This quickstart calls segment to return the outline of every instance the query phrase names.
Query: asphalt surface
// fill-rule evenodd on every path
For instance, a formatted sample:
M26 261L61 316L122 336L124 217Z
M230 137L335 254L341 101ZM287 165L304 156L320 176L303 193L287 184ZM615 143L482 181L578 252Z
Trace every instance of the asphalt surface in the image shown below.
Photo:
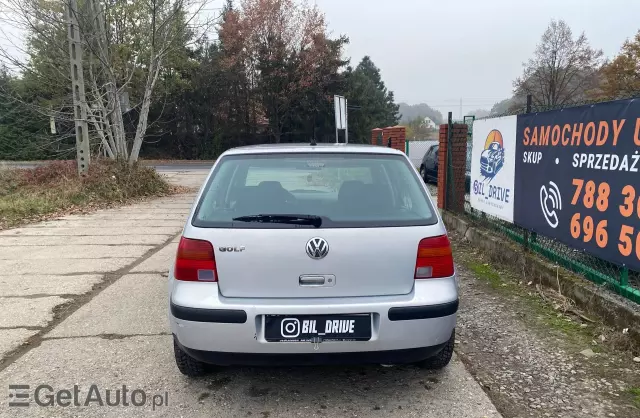
M0 397L0 417L30 416L65 417L122 417L143 415L174 417L294 417L301 416L430 417L475 418L500 416L486 394L457 358L443 372L431 373L409 366L387 367L228 368L199 379L189 379L181 375L175 366L167 317L166 276L176 250L180 232L195 195L188 194L82 215L73 215L25 227L0 232L0 339L0 386L5 389ZM163 172L173 183L198 187L208 172L201 169L176 170ZM9 406L18 402L29 406Z

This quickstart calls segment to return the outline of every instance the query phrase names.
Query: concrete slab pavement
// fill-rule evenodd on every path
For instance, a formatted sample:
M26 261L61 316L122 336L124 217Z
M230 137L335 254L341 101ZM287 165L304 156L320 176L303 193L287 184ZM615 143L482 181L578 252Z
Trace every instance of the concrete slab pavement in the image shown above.
M89 303L81 307L71 316L59 324L43 338L49 338L112 335L124 336L131 335L148 335L169 334L167 291L167 278L157 274L128 274L115 282L99 294Z
M69 300L58 296L43 296L45 297L23 298L0 298L0 305L6 314L0 315L0 329L5 329L21 327L44 327L53 318L53 309L57 306L61 305Z
M80 295L89 292L95 285L103 280L103 275L97 274L89 274L69 275L65 276L59 275L46 275L20 275L0 276L0 297L13 297L17 296L34 297L38 295Z
M178 242L172 242L150 257L132 269L131 272L152 272L167 273L177 251Z
M204 179L209 172L211 167L213 164L211 166L207 166L180 170L170 170L162 171L162 175L171 183L187 187L198 188L202 185Z
M12 328L8 329L0 329L0 358L22 344L26 343L26 340L33 336L39 331L37 330L22 328Z
M0 315L0 351L3 357L15 358L12 352L29 341L37 343L43 334L118 278L169 243L182 229L194 197L192 193L166 197L125 207L101 210L85 215L69 215L58 219L0 232L0 305L5 314ZM207 171L201 170L197 173L189 173L188 183L203 179ZM174 182L180 182L180 175L175 175ZM0 368L7 362L0 358Z
M72 245L40 246L31 248L29 252L29 259L34 260L59 259L83 259L92 258L96 259L105 258L139 258L155 247L151 245L125 245L95 245L91 246L83 245ZM3 247L0 253L0 260L14 260L25 252L25 248L18 246L13 247Z

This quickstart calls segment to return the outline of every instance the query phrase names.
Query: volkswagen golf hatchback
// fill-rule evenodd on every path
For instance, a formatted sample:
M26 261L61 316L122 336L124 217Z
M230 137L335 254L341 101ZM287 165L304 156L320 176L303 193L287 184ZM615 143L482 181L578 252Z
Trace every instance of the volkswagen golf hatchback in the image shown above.
M294 365L340 363L414 363L431 368L442 368L450 361L453 349L458 296L451 249L444 225L421 179L404 152L377 146L335 144L304 144L243 147L226 151L216 162L201 189L183 231L175 261L169 276L169 314L177 366L181 372L192 377L206 372L210 365Z

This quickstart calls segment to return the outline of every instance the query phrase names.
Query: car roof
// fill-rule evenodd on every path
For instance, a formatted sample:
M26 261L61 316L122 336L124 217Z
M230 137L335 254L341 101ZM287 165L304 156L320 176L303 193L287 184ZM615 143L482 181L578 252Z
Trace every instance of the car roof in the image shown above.
M227 150L223 155L263 154L276 153L348 153L371 154L389 154L404 155L404 152L392 148L374 145L360 144L326 143L319 143L315 146L308 143L289 143L287 144L266 144L238 147Z

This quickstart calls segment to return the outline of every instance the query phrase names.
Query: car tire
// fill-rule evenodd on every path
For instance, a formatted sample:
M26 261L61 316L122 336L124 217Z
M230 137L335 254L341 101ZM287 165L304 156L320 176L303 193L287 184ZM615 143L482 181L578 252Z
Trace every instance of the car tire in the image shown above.
M428 181L427 175L426 172L426 168L423 166L421 166L420 169L420 175L424 182L427 183Z
M422 361L416 364L420 367L429 370L439 370L445 368L449 364L453 354L455 341L455 328L450 338L445 345L442 350L435 355Z
M211 370L210 366L207 364L199 361L190 356L183 350L182 351L174 336L174 353L176 364L180 372L184 375L191 377L197 377L205 375Z

